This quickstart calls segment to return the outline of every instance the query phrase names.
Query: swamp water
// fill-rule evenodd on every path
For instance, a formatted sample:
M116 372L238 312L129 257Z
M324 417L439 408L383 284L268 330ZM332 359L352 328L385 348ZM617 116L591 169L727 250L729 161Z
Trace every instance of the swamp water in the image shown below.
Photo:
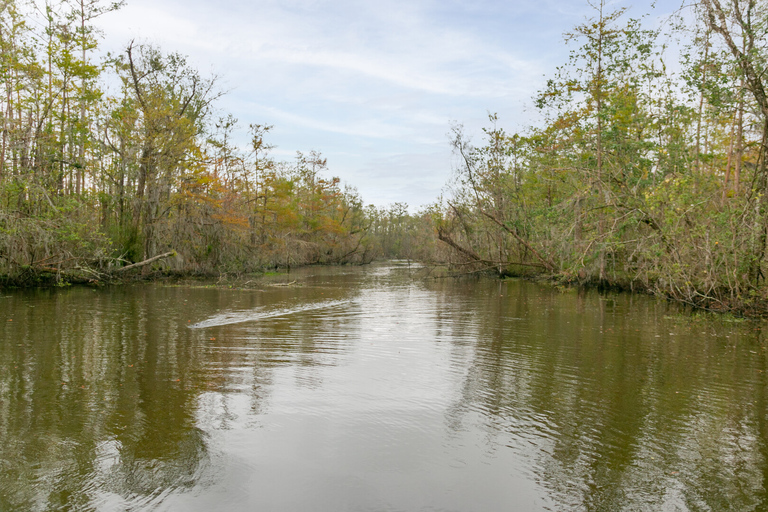
M557 290L527 282L462 279L413 280L410 268L394 263L359 268L309 268L280 278L295 285L252 290L150 285L0 293L0 511L476 511L763 510L768 508L768 355L762 323L729 321L725 318L681 315L673 305L646 297Z

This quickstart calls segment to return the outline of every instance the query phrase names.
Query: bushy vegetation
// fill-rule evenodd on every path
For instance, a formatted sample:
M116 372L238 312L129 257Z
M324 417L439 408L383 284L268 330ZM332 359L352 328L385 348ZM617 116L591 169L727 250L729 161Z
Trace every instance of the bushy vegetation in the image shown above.
M382 257L446 263L461 272L494 272L500 275L538 275L569 282L645 290L697 306L743 313L766 313L768 300L764 268L768 235L768 4L763 0L700 0L656 28L619 10L606 13L605 2L595 4L595 16L565 36L573 48L569 62L559 67L534 100L545 122L519 133L507 133L492 114L481 144L474 145L460 124L453 126L451 142L459 164L445 197L414 216L399 202L387 208L365 207L355 191L328 177L327 162L319 152L299 153L293 162L278 162L269 156L268 126L251 125L251 145L243 151L232 142L237 119L213 116L218 95L215 78L202 76L181 56L130 42L121 54L96 62L97 35L91 21L120 5L66 0L40 5L0 0L0 274L7 280L93 280L135 262L162 261L166 268L182 272L252 272L272 267L322 263L359 263ZM105 82L119 83L115 93L105 93Z
M267 126L250 126L251 144L247 151L240 150L231 142L237 122L231 115L214 119L214 102L219 96L215 78L201 76L181 55L164 53L155 46L128 44L122 54L97 61L98 34L92 24L94 18L121 6L96 0L47 2L0 1L0 237L0 274L6 282L49 280L95 280L123 266L162 255L173 255L162 262L166 268L184 272L254 271L276 266L370 261L371 256L361 200L354 190L342 187L337 178L328 178L326 162L319 153L299 154L293 162L277 162L268 155ZM120 84L114 94L106 94L104 83Z
M566 36L576 48L535 100L547 120L543 126L512 135L505 132L492 114L481 145L473 146L459 124L453 128L453 146L459 161L450 197L432 208L440 213L431 217L440 240L453 249L453 261L475 269L487 268L503 275L542 274L566 281L645 290L703 307L751 313L764 312L768 294L764 271L768 222L768 167L766 163L768 128L768 100L765 93L768 74L768 3L754 0L703 0L663 25L662 29L648 30L641 20L625 19L624 10L605 12L603 2L596 4L595 16ZM671 40L682 48L680 66L668 66L666 47Z

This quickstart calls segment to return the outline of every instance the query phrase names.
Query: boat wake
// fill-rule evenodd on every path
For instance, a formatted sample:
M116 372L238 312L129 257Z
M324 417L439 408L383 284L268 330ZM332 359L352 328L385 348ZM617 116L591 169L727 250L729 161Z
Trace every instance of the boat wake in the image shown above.
M220 313L200 322L188 326L189 328L196 329L221 326L284 316L311 311L338 307L351 303L347 300L330 300L317 303L311 303L289 308L272 309L260 308L254 310Z

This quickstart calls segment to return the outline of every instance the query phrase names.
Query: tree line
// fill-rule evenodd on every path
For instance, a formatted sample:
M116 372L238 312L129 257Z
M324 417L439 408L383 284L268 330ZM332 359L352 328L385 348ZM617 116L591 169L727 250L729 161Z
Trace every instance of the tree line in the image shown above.
M451 137L458 164L446 195L419 218L432 226L442 246L434 258L471 271L486 270L503 275L547 275L565 282L589 283L648 291L700 307L741 312L763 311L768 297L765 270L768 212L768 2L755 0L702 0L682 9L656 28L648 28L648 21L628 18L625 9L609 10L603 0L594 4L594 16L564 36L573 47L569 61L557 69L534 100L546 122L519 133L506 133L492 113L481 144L473 145L461 124L453 126Z
M122 6L122 2L108 3L101 0L50 0L42 1L0 0L0 273L7 282L22 282L44 278L56 280L95 280L127 265L167 255L165 266L182 272L254 271L276 266L371 261L373 247L366 235L369 224L358 193L328 175L327 161L319 152L299 153L292 162L279 162L269 156L268 125L250 125L250 147L241 150L232 140L239 123L232 115L217 116L215 102L221 95L215 77L202 76L182 55L164 52L153 45L129 43L121 54L98 57L99 34L93 20Z
M501 275L538 275L562 281L648 291L697 306L741 312L763 311L768 300L764 265L768 240L768 3L764 0L698 0L656 26L597 1L593 16L564 36L572 48L569 60L557 68L534 100L544 122L516 133L507 133L493 113L479 143L474 144L460 123L451 128L450 140L458 165L443 197L414 215L400 202L383 209L365 205L355 190L328 176L327 160L318 152L298 153L294 161L277 161L270 156L269 126L252 124L247 149L233 143L239 122L231 115L218 116L215 105L220 94L215 77L202 76L184 57L149 45L129 43L120 54L97 59L98 35L93 20L122 5L95 0L0 1L0 275L15 283L33 277L94 279L130 265L166 256L165 267L184 272L250 272L272 267L322 263L364 263L381 256L447 264L460 273L491 272Z

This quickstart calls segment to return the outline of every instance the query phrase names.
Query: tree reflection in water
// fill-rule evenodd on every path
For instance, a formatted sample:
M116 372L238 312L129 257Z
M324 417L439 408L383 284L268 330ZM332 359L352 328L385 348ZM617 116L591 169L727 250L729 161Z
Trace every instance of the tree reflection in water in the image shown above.
M469 367L459 399L446 413L448 429L468 428L463 424L474 412L484 431L493 433L489 444L506 445L526 460L535 478L561 510L753 510L765 505L768 434L766 427L766 353L757 324L735 325L717 317L691 319L671 305L630 296L534 289L531 285L503 286L498 290L509 298L500 302L493 293L481 302L473 291L464 328L461 339L477 339L467 360L457 363Z
M108 502L116 509L138 503L149 503L160 494L193 486L208 459L204 433L195 426L194 408L200 382L193 370L198 355L196 334L179 328L179 322L137 289L117 289L108 294L83 288L63 291L18 293L2 300L11 320L5 324L0 347L0 365L14 370L0 374L3 409L0 422L3 493L0 497L0 510L88 510Z
M563 510L754 510L765 506L768 465L766 418L766 352L759 323L735 323L719 317L687 316L669 304L641 297L554 290L529 283L474 280L414 281L386 266L366 269L313 270L297 277L304 286L250 291L151 286L6 293L1 299L0 337L0 510L202 510L224 498L237 510L252 510L255 503L335 510L339 507L417 509L428 506L470 509L481 504ZM239 316L245 321L190 329L198 321ZM246 321L266 311L270 321ZM307 495L292 491L300 481Z

